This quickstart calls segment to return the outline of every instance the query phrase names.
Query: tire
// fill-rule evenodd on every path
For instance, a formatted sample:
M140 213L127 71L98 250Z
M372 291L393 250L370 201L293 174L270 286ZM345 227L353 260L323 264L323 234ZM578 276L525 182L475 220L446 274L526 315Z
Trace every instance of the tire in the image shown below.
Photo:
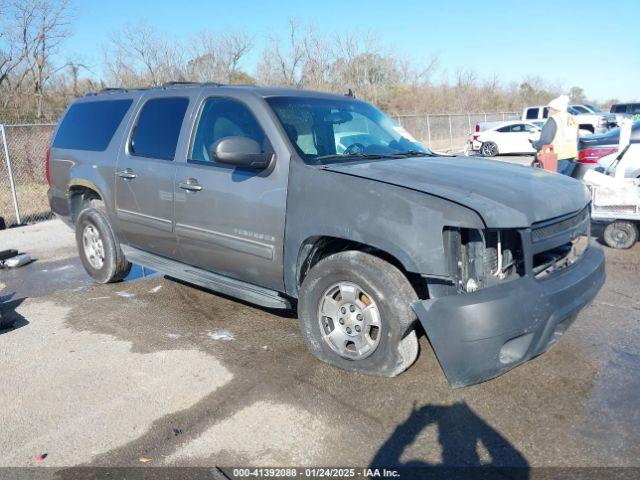
M492 157L498 155L499 153L498 147L496 143L489 141L488 142L484 142L481 147L481 152L482 156L487 157Z
M638 230L635 224L630 221L615 221L609 224L608 224L603 233L603 238L605 242L609 247L617 249L629 249L636 243L638 236Z
M104 213L99 207L101 202L93 201L90 207L81 211L76 222L76 240L82 264L89 275L98 283L102 284L120 281L130 272L131 264L126 259Z
M331 255L317 263L310 271L302 283L299 296L298 313L301 331L307 347L318 359L345 370L379 376L393 377L407 369L418 356L418 344L415 331L412 327L417 318L410 305L418 298L412 286L400 270L382 259L360 251L347 251ZM334 310L332 300L345 307L345 324L341 325L325 314L327 310L336 312L337 318L342 315L340 307ZM360 344L368 344L361 350L355 352L355 345L349 346L350 339L355 339ZM335 330L339 336L337 341L330 339ZM349 328L353 328L351 332L356 338L344 334ZM347 298L355 293L357 299L352 302ZM354 332L359 326L361 334ZM346 309L353 305L355 310ZM337 350L342 347L342 354ZM359 314L362 320L357 320Z

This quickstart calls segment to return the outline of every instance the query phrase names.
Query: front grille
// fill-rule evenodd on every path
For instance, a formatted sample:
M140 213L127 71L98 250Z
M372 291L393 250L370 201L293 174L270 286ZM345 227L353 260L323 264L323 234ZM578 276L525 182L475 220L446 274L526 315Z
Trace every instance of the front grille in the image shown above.
M571 229L575 227L584 221L589 217L589 211L587 206L581 212L569 218L553 223L545 222L541 222L538 224L533 226L531 236L533 242L540 242Z
M585 209L573 217L552 224L548 224L538 228L537 235L534 243L550 238L562 233L571 233L571 238L568 242L565 236L561 237L565 243L537 253L533 257L533 274L538 279L544 278L575 263L584 253L588 247L590 236L590 230L589 213L588 209Z

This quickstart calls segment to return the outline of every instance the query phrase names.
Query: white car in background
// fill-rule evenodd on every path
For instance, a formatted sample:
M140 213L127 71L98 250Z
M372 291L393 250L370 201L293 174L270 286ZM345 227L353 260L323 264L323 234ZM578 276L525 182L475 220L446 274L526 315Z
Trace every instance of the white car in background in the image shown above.
M541 126L533 123L515 120L513 121L487 122L477 124L472 135L471 147L473 151L477 151L486 157L495 156L501 154L527 154L534 153L535 149L531 146L531 141L538 140L540 136Z

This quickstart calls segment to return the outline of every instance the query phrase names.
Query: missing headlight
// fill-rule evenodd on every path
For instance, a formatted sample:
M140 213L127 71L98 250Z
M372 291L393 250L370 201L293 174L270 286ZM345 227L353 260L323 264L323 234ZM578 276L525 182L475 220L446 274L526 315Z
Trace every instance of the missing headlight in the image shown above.
M443 238L450 274L460 292L469 293L524 275L524 266L520 233L516 230L481 230L450 227L446 227L443 232Z

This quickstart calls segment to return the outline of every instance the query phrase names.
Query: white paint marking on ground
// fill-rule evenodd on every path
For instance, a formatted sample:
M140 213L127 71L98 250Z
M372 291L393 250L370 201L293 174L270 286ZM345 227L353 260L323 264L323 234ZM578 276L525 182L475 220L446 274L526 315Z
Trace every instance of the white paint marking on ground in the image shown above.
M251 461L253 465L313 465L322 458L322 446L326 436L331 430L318 416L288 404L259 401L239 411L232 416L212 426L197 438L183 445L173 454L166 458L168 464L191 462L194 458L211 459L222 452L233 457L238 455Z
M47 453L45 466L70 466L91 461L94 456L129 443L144 434L158 418L188 408L231 380L233 376L217 359L198 350L173 350L142 354L131 352L131 343L108 335L75 330L66 326L65 321L70 309L51 302L27 300L16 309L30 324L0 336L0 376L2 383L0 394L0 466L34 466L36 454Z

